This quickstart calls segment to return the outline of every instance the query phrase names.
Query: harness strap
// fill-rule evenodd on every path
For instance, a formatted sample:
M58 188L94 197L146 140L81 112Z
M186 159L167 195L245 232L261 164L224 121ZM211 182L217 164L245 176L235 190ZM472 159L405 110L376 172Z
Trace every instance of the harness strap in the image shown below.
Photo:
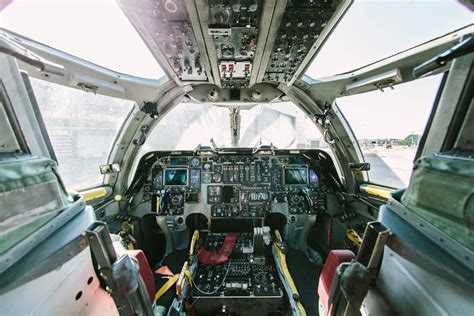
M157 292L155 295L154 302L158 301L160 297L164 295L174 284L178 281L180 274L176 274L168 280ZM188 280L190 285L192 284L192 278L191 274L189 270L186 270L185 272L185 276L186 276Z

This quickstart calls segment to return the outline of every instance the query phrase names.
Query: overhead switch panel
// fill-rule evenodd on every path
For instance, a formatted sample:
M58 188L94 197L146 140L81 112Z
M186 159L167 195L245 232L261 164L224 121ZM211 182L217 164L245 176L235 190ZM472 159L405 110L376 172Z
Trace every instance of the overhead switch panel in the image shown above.
M312 50L316 48L315 44L321 34L327 26L342 1L333 0L290 0L287 5L276 36L272 52L270 56L265 73L262 79L264 81L269 81L289 83L300 68L306 65L302 63L306 58L308 54L313 54Z
M145 40L157 60L171 78L172 76L177 82L196 81L207 81L208 77L202 61L195 34L191 25L187 9L183 0L159 0L161 1L149 0L142 1L134 0L120 0L121 7L139 33Z
M212 0L208 0L210 22L209 20L208 32L212 37L217 53L217 61L222 88L236 88L247 87L249 84L254 56L257 45L258 31L261 9L261 1L255 0L244 0L232 3L232 1Z

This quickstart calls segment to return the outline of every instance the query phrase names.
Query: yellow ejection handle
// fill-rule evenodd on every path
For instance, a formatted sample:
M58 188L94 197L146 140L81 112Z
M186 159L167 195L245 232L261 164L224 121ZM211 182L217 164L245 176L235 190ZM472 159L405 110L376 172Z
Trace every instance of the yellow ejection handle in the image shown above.
M353 228L349 228L346 233L346 237L355 244L357 248L359 248L362 242L362 239L358 234Z

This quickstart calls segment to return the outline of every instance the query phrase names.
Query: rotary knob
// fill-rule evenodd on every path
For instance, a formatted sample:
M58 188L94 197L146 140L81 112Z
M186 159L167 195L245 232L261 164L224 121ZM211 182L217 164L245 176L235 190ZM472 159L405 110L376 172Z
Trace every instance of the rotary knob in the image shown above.
M300 204L300 203L302 199L302 197L297 194L293 194L292 196L291 194L290 200L292 204L296 205Z
M220 183L222 181L222 177L220 173L214 173L213 177L213 181L216 183Z
M182 196L180 195L174 195L173 197L172 195L171 202L172 204L176 206L180 204L182 200Z

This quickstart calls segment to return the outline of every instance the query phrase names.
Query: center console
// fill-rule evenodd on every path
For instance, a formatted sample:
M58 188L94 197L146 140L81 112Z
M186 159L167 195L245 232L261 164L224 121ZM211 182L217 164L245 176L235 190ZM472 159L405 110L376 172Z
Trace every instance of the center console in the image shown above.
M231 254L224 263L216 264L204 264L199 262L194 275L192 293L193 308L197 315L213 315L220 314L239 315L243 309L246 315L283 315L285 305L284 290L277 271L271 250L272 246L269 227L255 227L253 233L238 233ZM211 253L220 254L220 249L228 246L226 241L227 233L209 233L203 248Z

